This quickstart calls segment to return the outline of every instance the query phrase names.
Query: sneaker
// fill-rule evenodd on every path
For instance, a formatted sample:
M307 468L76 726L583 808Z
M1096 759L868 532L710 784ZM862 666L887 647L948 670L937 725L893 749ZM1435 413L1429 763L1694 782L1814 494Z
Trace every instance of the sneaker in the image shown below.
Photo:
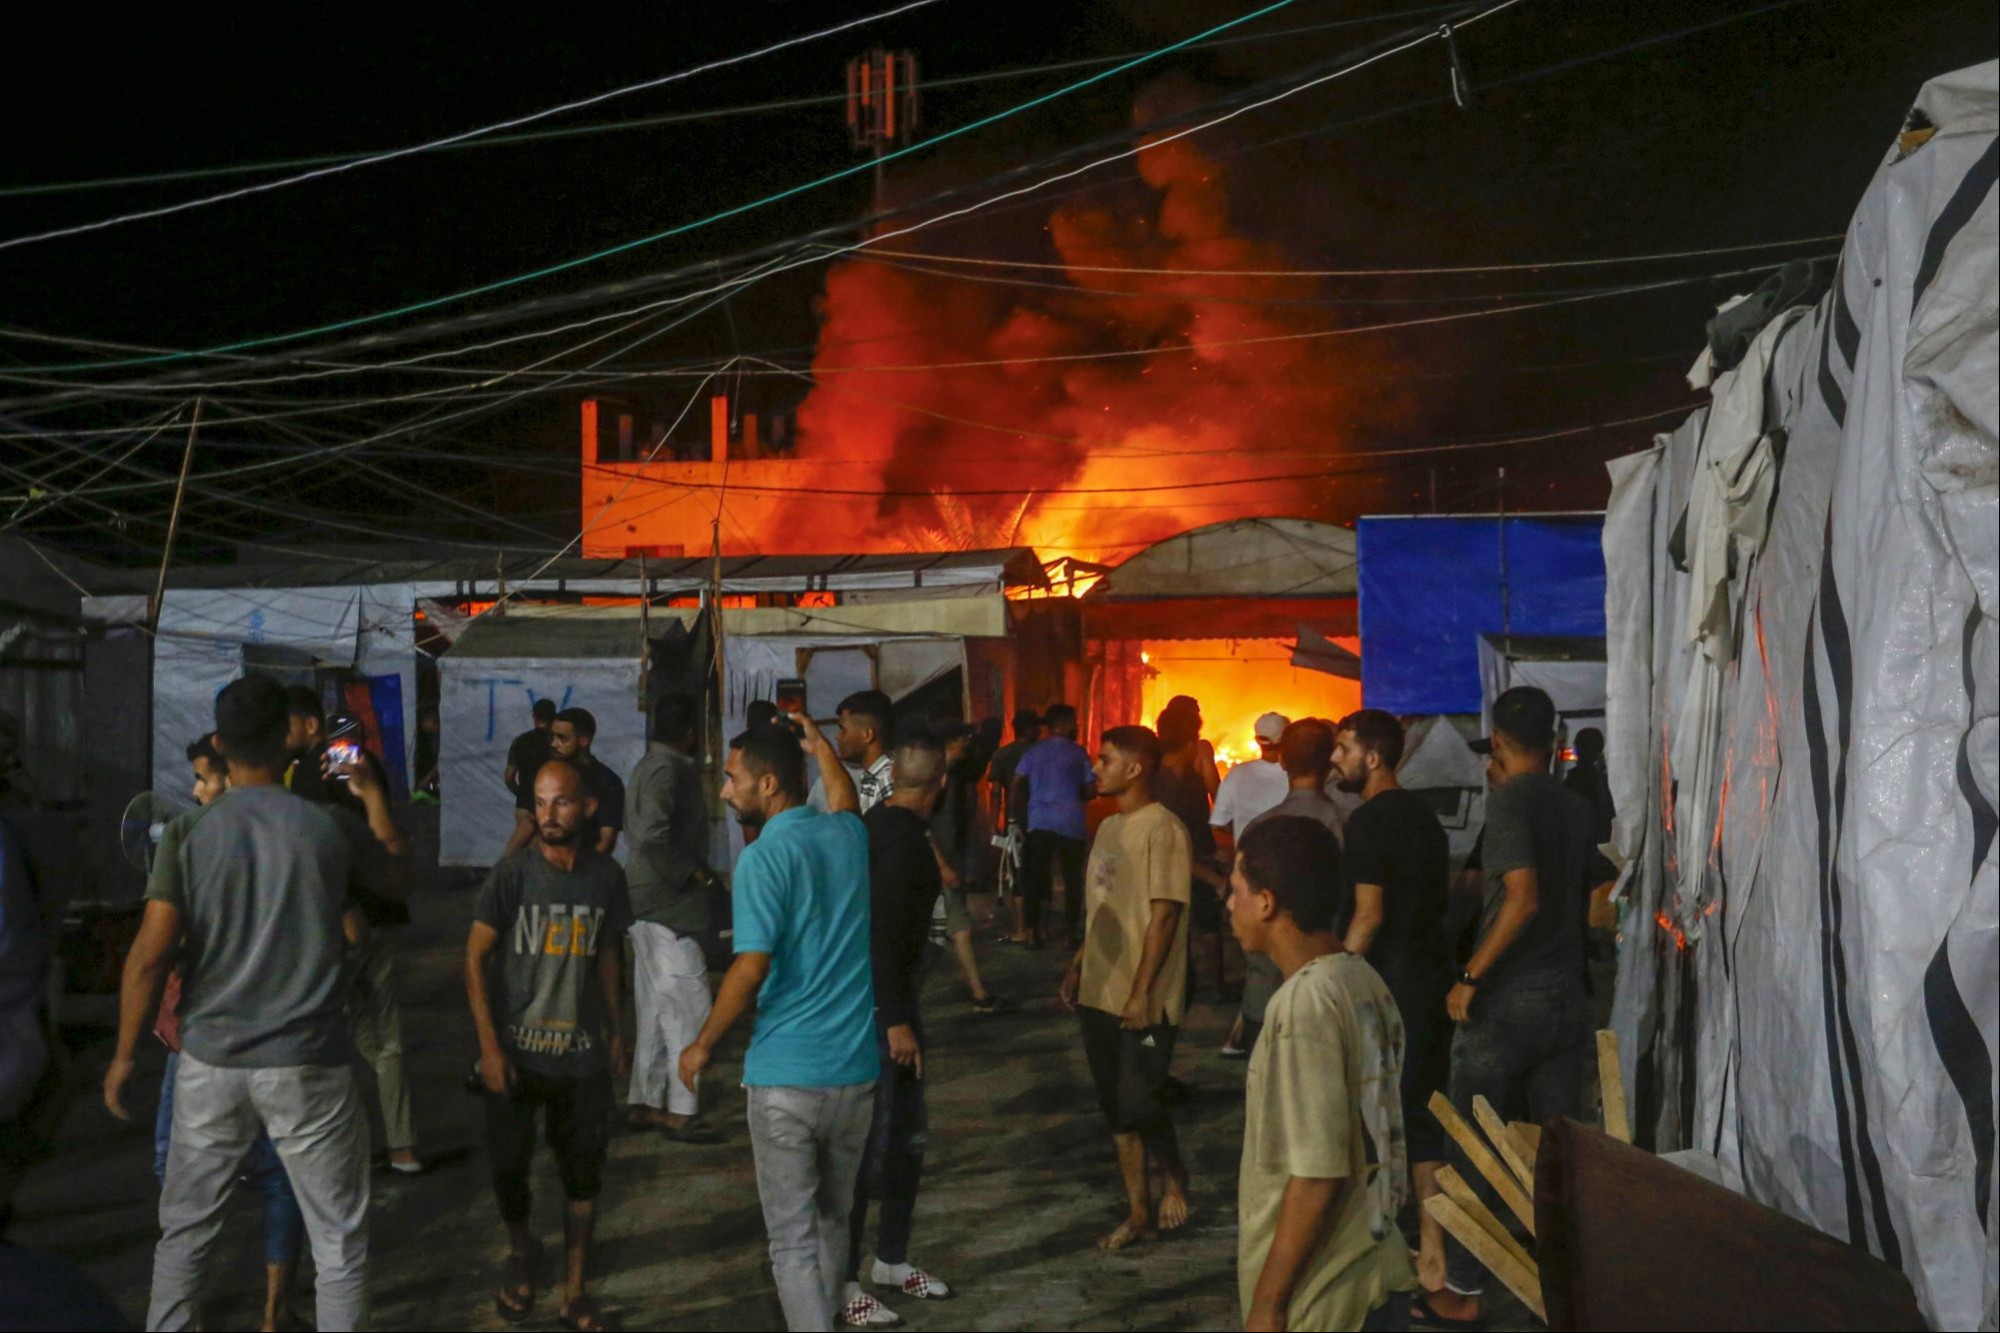
M896 1288L907 1296L918 1299L943 1299L951 1296L951 1290L942 1280L910 1264L888 1265L877 1259L873 1263L870 1275L872 1282L879 1286Z
M1222 1046L1219 1053L1221 1058L1228 1060L1237 1061L1247 1059L1250 1053L1247 1048L1239 1044L1236 1039L1231 1038Z
M840 1312L839 1320L844 1326L862 1328L895 1326L902 1322L900 1317L873 1296L862 1292L857 1284L849 1284L847 1300Z

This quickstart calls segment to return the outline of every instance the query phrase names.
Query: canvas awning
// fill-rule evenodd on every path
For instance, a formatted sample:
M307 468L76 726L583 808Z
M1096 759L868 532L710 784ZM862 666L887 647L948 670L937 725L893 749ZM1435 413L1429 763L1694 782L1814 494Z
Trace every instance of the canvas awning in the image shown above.
M1155 598L1353 598L1357 588L1356 537L1351 528L1300 519L1256 518L1213 524L1185 532L1147 547L1110 572L1091 589L1084 600L1092 602Z

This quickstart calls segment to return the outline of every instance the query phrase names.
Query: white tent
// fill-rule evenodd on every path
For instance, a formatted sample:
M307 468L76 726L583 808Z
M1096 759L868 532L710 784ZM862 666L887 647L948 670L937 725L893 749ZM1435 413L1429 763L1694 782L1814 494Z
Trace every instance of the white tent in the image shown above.
M1995 1051L2000 1045L2000 877L1994 858L2000 683L2000 523L1996 523L1996 65L1989 64L1933 80L1862 200L1825 299L1773 315L1737 367L1696 366L1714 401L1650 450L1617 462L1606 527L1610 755L1625 873L1617 1014L1638 1132L1660 1150L1695 1147L1714 1153L1728 1182L1902 1267L1936 1328L1996 1325Z

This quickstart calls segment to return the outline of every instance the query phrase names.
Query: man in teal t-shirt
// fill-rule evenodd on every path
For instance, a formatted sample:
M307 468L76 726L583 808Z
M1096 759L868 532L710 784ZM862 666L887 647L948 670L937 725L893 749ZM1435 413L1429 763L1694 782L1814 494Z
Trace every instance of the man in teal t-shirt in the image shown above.
M744 1072L753 1155L778 1292L789 1330L828 1330L840 1291L853 1191L867 1143L879 1066L873 1019L868 845L855 786L834 750L806 718L802 735L783 722L748 731L731 742L722 794L745 826L760 832L738 861L732 892L735 957L704 1028L680 1056L680 1077L689 1089L710 1060L713 1047L754 1002L757 1012ZM831 813L822 814L807 804L806 755L815 760Z

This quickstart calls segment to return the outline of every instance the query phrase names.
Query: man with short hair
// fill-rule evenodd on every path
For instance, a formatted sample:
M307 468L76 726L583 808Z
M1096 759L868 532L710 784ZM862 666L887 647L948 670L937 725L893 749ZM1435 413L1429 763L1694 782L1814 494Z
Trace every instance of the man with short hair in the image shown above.
M172 1139L160 1207L162 1235L156 1252L149 1329L193 1327L204 1263L219 1234L224 1206L260 1125L270 1134L299 1200L317 1268L318 1328L355 1329L365 1321L368 1181L367 1128L355 1082L346 1013L341 911L354 878L349 844L327 809L296 799L281 787L289 714L284 688L270 677L251 675L225 687L216 699L217 747L230 764L231 790L187 819L174 821L156 856L144 918L124 970L117 1046L103 1085L106 1104L121 1119L138 1035L155 1010L177 943L187 966Z
M353 947L349 958L355 1043L363 1064L371 1071L382 1118L387 1168L399 1175L420 1175L426 1170L416 1148L410 1085L404 1066L397 983L402 941L412 917L407 906L410 841L395 819L382 764L364 747L353 762L336 764L330 756L341 741L361 746L365 730L353 714L337 713L324 721L323 736L294 764L289 783L295 795L328 806L349 838L356 861L379 862L384 873L365 877L382 889L357 888L349 904L350 915L358 915L366 928L349 934Z
M1428 1108L1432 1095L1445 1087L1449 1079L1451 1027L1444 1008L1452 977L1446 923L1449 862L1448 838L1427 803L1399 786L1396 771L1403 757L1405 732L1398 718L1380 710L1361 710L1338 722L1334 762L1340 788L1365 800L1347 819L1344 859L1352 895L1351 917L1342 923L1346 952L1368 958L1397 1002L1405 1035L1400 1091L1409 1162L1414 1179L1420 1230L1419 1275L1430 1290L1445 1285L1444 1231L1421 1205L1438 1190L1434 1178L1444 1159L1444 1131Z
M708 868L709 820L695 748L697 709L693 698L674 694L655 705L648 748L627 783L628 885L635 920L630 935L634 958L637 1029L627 1120L636 1128L656 1128L678 1143L715 1143L720 1135L700 1117L697 1092L678 1081L679 1052L700 1030L711 1009L703 937L710 928L712 875Z
M942 890L933 913L933 936L951 950L969 989L973 1011L985 1015L1008 1013L1017 1008L1009 998L988 991L981 973L973 940L973 925L966 881L972 876L977 820L974 805L979 773L984 767L973 752L975 729L961 722L950 722L937 729L936 739L944 746L945 786L930 818L931 837L942 872Z
M1347 907L1339 844L1323 822L1282 814L1258 821L1243 837L1232 876L1231 927L1246 953L1270 958L1286 978L1268 1007L1269 1027L1250 1065L1239 1186L1239 1293L1245 1330L1320 1329L1400 1330L1408 1325L1409 1257L1395 1220L1404 1197L1403 1116L1398 1091L1402 1033L1395 1001L1369 964L1343 949L1335 930Z
M1188 907L1192 850L1183 822L1151 796L1162 753L1158 737L1146 727L1121 726L1104 733L1095 767L1096 790L1117 801L1118 813L1104 820L1089 854L1087 932L1058 989L1063 1007L1080 1014L1085 1050L1101 1106L1110 1125L1128 1205L1126 1217L1097 1244L1113 1251L1184 1225L1189 1217L1187 1176L1166 1099L1169 1066L1187 991ZM1156 1171L1164 1183L1156 1209L1149 1182Z
M558 708L554 699L538 698L533 701L531 708L532 728L514 737L509 747L503 781L509 792L518 799L525 787L531 791L534 776L551 755L551 735Z
M1017 763L1009 809L1021 811L1027 834L1021 874L1021 915L1013 940L1036 948L1044 941L1043 914L1052 895L1052 868L1059 864L1064 885L1064 912L1067 941L1074 947L1081 939L1081 912L1085 891L1085 865L1088 831L1084 807L1092 792L1093 768L1089 754L1077 743L1078 719L1074 707L1061 703L1051 706L1044 715L1045 736L1026 751Z
M1322 719L1308 718L1289 724L1281 734L1278 749L1280 767L1287 777L1288 789L1283 800L1245 824L1244 835L1260 823L1276 817L1302 817L1320 824L1334 834L1337 841L1344 836L1346 814L1324 791L1331 771L1335 738L1333 728ZM1265 1023L1267 1004L1283 981L1281 971L1268 956L1247 953L1241 1016L1243 1029L1237 1040L1224 1046L1224 1056L1241 1059L1253 1050Z
M581 706L558 711L550 728L550 757L570 761L582 775L594 809L586 829L586 844L607 855L614 850L625 819L626 794L623 780L591 753L598 726L594 714ZM531 782L524 785L516 803L516 826L503 853L503 858L520 850L532 840L538 828L533 787Z
M838 727L833 743L841 761L848 767L857 791L860 813L864 815L888 794L891 786L892 760L889 753L893 724L893 704L885 692L870 689L850 694L837 707ZM811 804L822 813L829 813L828 791L823 782L814 783L810 792Z
M1472 746L1488 756L1489 795L1486 802L1483 849L1484 901L1476 946L1446 998L1447 1013L1458 1026L1452 1041L1449 1082L1451 1102L1470 1120L1475 1096L1484 1096L1505 1120L1580 1116L1583 1072L1592 1023L1585 983L1585 932L1589 891L1607 870L1590 839L1593 811L1549 772L1559 716L1547 693L1525 685L1501 693L1491 708L1492 733ZM1447 1290L1420 1295L1415 1313L1431 1322L1447 1326L1479 1322L1485 1273L1479 1261L1455 1241L1447 1240ZM1451 1158L1470 1182L1479 1180L1454 1146Z
M855 1183L868 1141L879 1069L871 973L868 838L853 780L810 717L800 716L797 729L778 723L737 736L730 745L722 796L743 823L763 830L738 861L733 887L734 959L707 1022L679 1059L681 1081L692 1090L714 1047L754 1003L757 1013L743 1072L753 1153L776 1285L789 1330L827 1330L839 1302ZM824 815L808 804L805 758L812 755L832 812Z
M587 1271L616 1077L630 1073L622 1022L621 938L631 925L630 903L621 867L591 841L595 799L574 763L556 756L531 781L539 841L496 864L475 907L467 944L465 982L479 1044L487 1145L497 1201L510 1246L494 1302L503 1319L518 1323L533 1307L540 1245L531 1227L530 1167L538 1110L564 1191L565 1281L559 1320L565 1328L599 1330L604 1326L587 1291Z
M991 785L995 817L993 822L996 829L1005 830L1010 824L1025 825L1025 809L1015 809L1010 800L1015 775L1021 758L1041 737L1043 725L1041 716L1032 709L1023 708L1016 711L1012 719L1013 739L994 752L986 776Z
M887 1326L901 1319L859 1284L868 1207L871 1196L879 1200L878 1240L870 1282L919 1300L950 1296L947 1284L909 1262L908 1250L928 1128L923 1079L924 1031L919 1005L921 968L934 906L943 886L928 824L946 780L948 755L931 736L902 737L893 752L892 791L866 815L871 886L870 922L877 1052L880 1063L866 1157L857 1177L851 1218L842 1322L853 1327Z
M264 1329L281 1329L291 1327L291 1301L300 1251L304 1243L304 1223L297 1199L270 1136L260 1132L245 1163L243 1179L262 1197L265 1269ZM155 1123L153 1168L156 1180L164 1182L172 1136L174 1089L181 1049L179 1012L183 975L178 967L169 974L152 1033L168 1051ZM212 732L189 743L186 750L193 778L191 793L199 807L206 807L228 790L228 763L215 748Z

